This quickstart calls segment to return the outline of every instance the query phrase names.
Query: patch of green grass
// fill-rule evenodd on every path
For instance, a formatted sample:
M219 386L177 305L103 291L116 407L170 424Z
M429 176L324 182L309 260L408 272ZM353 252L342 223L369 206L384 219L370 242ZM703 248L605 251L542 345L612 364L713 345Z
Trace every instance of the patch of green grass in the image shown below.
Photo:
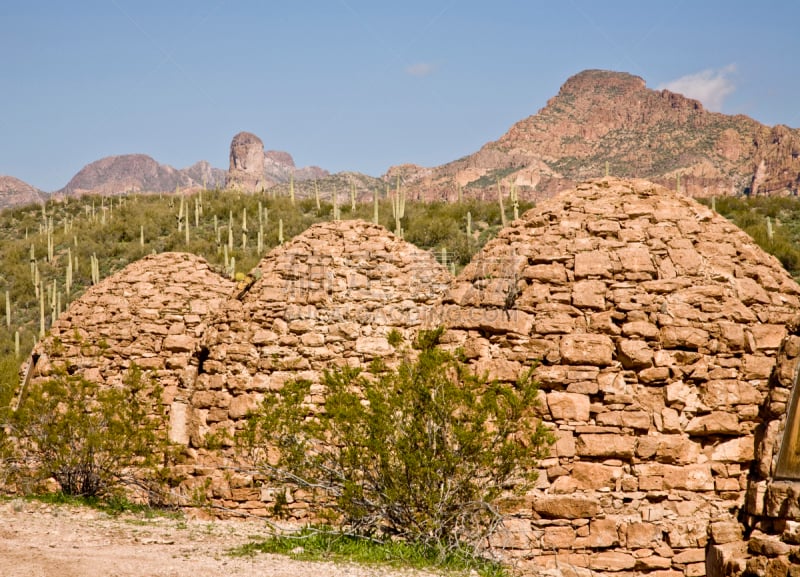
M286 555L293 559L311 561L340 561L371 565L384 565L425 570L438 570L454 574L462 574L474 571L483 577L508 577L510 573L506 567L494 560L477 557L465 550L441 549L403 541L379 541L346 534L329 527L308 527L296 533L276 536L264 541L253 542L232 550L230 555L245 556L266 553Z
M123 497L117 496L110 496L105 498L68 495L62 492L29 495L24 497L28 500L48 504L82 506L89 507L106 513L112 516L117 516L127 513L139 515L149 519L157 517L182 518L182 513L176 509L154 507L143 504L134 503Z

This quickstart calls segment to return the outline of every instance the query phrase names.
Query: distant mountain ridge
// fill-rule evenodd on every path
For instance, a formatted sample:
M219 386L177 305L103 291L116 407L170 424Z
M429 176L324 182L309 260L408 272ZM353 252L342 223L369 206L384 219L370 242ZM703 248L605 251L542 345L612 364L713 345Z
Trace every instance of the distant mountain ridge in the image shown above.
M161 164L146 154L128 154L106 157L86 165L72 178L66 186L53 194L60 197L86 194L117 195L133 192L171 192L179 188L217 187L224 183L226 172L221 169L213 168L207 161L201 161L185 169L176 169L168 165Z
M514 124L504 135L474 153L441 166L427 168L409 164L391 167L381 179L394 185L399 176L408 198L428 200L455 200L459 195L496 198L498 182L505 195L513 185L522 199L546 198L585 179L605 175L643 178L697 197L744 194L759 195L797 195L800 190L800 130L780 125L769 127L743 115L728 115L706 111L699 101L665 90L650 90L642 78L621 71L587 70L570 77L540 111ZM213 167L204 160L182 170L161 164L145 154L110 156L86 165L55 195L118 194L133 192L173 192L176 188L225 187L255 192L286 183L325 178L330 173L316 166L297 168L289 152L265 150L262 140L250 132L240 132L231 142L229 171ZM42 200L44 193L14 178L12 184L0 182L0 207Z
M412 197L432 199L453 198L460 186L467 194L484 196L496 193L497 180L507 190L513 183L521 197L538 198L548 197L583 180L609 173L616 176L645 178L695 196L742 194L767 195L795 195L800 188L800 131L783 126L768 127L744 115L728 115L706 111L700 102L669 91L647 89L644 79L627 73L588 69L568 79L558 92L538 113L516 123L498 140L488 143L475 153L438 167L426 168L406 165L390 169L386 176L400 175L412 190Z
M46 198L46 193L19 179L11 176L0 176L0 208L8 207L21 206L43 202Z

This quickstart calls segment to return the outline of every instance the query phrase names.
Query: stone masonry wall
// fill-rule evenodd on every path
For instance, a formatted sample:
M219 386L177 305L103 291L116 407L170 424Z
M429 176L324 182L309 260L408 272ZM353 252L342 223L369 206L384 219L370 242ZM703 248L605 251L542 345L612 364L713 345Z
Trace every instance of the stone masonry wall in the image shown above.
M51 377L54 371L60 369L106 386L120 386L129 367L134 363L157 379L163 390L162 400L170 417L170 436L179 441L185 429L188 388L196 377L195 349L206 328L209 315L230 299L236 284L213 271L207 261L194 255L182 253L161 253L143 258L88 289L83 295L74 301L52 326L47 336L34 348L33 357L38 359L32 378L33 382Z
M569 568L575 574L687 576L706 575L706 549L709 544L739 541L743 531L736 517L743 506L761 413L781 345L798 308L800 289L775 259L761 251L750 238L720 216L693 201L646 182L606 179L586 183L534 208L499 234L463 271L444 300L443 313L451 346L463 346L474 364L501 379L511 380L523 369L538 362L536 374L541 384L541 413L558 438L550 458L543 462L538 488L512 508L517 512L508 535L524 565L539 569Z
M800 518L800 483L774 480L774 470L800 354L797 332L800 288L774 259L728 221L692 200L647 182L604 179L586 183L540 205L503 230L455 280L431 257L376 225L355 221L320 223L267 255L254 273L255 282L239 291L195 256L171 254L151 256L99 284L73 303L35 352L39 359L34 378L46 378L57 365L107 385L118 385L131 361L153 372L165 389L163 401L170 409L170 438L186 447L175 474L182 480L176 492L185 503L204 502L225 511L266 516L275 500L274 489L243 467L230 439L267 390L279 390L288 379L310 379L314 402L323 402L322 370L342 364L365 366L377 357L391 365L400 358L387 337L393 331L409 344L420 329L446 324L445 345L461 348L476 368L508 382L533 365L541 385L540 414L558 439L532 493L502 503L512 516L501 539L524 571L571 575L651 575L655 577L792 573ZM309 503L303 494L288 495L291 515L308 519Z
M316 224L288 243L271 251L261 262L255 275L259 279L243 294L227 303L213 318L202 342L204 360L191 398L192 416L186 445L190 458L178 469L185 480L179 489L187 499L202 497L215 506L264 515L273 503L272 491L250 473L236 473L243 467L230 442L236 429L242 426L245 415L262 401L264 390L279 390L288 379L311 380L313 401L322 403L324 388L319 384L323 369L343 364L366 367L376 357L390 364L400 358L387 337L394 330L409 345L419 329L431 325L431 311L453 279L431 254L416 248L379 226L361 221L342 221ZM298 496L291 496L290 508L296 517L304 517L309 505ZM223 445L208 447L209 438Z
M777 463L784 443L790 443L792 435L797 436L797 422L787 430L789 407L793 396L798 397L797 382L800 360L800 317L788 326L790 333L783 341L767 395L761 408L763 422L757 430L755 458L749 477L745 505L742 517L744 535L742 539L714 545L709 550L709 571L714 577L752 575L783 577L800 575L800 480L793 478L777 478ZM798 450L796 445L786 450Z

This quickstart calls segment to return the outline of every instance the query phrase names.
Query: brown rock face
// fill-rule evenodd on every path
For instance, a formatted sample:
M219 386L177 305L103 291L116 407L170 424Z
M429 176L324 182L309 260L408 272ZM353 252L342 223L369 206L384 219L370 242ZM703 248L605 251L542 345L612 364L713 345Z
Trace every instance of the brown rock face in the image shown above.
M19 206L43 202L45 196L43 192L28 184L16 178L9 176L0 176L0 209L8 207Z
M247 132L240 132L234 136L230 148L230 164L226 184L226 188L241 188L245 190L260 190L265 188L269 185L265 179L265 158L263 141L254 134Z
M496 179L500 179L506 194L513 183L521 197L545 198L580 181L601 176L608 171L611 175L642 178L674 188L679 185L681 191L692 196L717 196L733 194L785 195L796 194L800 188L800 132L783 126L767 127L743 115L730 116L706 111L699 102L665 90L658 91L647 88L643 79L626 73L588 69L568 79L558 92L538 113L515 124L497 141L488 143L478 152L440 167L424 169L407 165L402 174L415 196L432 199L454 198L460 185L463 193L491 199L496 197Z
M257 136L248 132L239 132L232 140L230 150L230 164L225 187L251 192L263 190L278 183L287 182L292 178L297 181L326 177L328 172L318 167L311 167L297 168L291 155L287 152L270 150L265 152L262 140Z

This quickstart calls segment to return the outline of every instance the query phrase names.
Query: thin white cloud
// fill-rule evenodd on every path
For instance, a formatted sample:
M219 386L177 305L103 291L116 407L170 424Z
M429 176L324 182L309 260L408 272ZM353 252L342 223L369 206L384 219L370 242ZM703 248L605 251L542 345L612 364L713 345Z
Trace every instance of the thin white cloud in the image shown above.
M731 77L736 71L736 65L732 64L720 69L709 69L693 74L687 75L663 84L658 88L669 90L700 101L708 110L720 111L727 96L734 92L735 85Z
M407 66L405 69L406 74L417 77L424 77L428 76L432 74L437 70L438 66L437 64L428 62L420 62Z

